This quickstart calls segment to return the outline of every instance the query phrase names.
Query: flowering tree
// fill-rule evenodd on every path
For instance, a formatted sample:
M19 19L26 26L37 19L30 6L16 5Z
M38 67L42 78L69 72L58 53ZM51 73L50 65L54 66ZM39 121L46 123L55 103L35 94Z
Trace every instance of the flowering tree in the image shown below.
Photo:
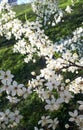
M60 22L63 16L63 13L61 9L59 9L58 5L57 0L34 0L32 4L32 8L34 12L35 12L37 16L37 20L40 21L41 24L45 27L51 26L55 26L56 24Z
M0 129L7 129L11 128L12 129L16 127L20 122L20 121L23 117L20 113L20 103L25 100L28 96L34 94L32 93L36 93L42 102L44 111L44 113L41 117L41 118L38 122L38 126L33 126L34 130L59 130L63 127L64 129L81 130L83 129L83 103L82 99L83 89L83 79L82 75L83 65L83 61L82 54L83 56L82 44L83 30L82 25L78 28L72 33L72 37L69 37L54 43L45 35L44 30L42 30L42 24L40 24L40 21L32 22L27 21L23 24L21 21L16 18L15 17L15 12L13 12L10 6L4 1L2 1L0 5L0 36L2 37L6 37L8 40L14 37L16 42L13 49L14 52L18 52L25 56L24 61L29 64L31 60L34 64L38 59L42 57L44 58L45 66L43 66L43 68L39 70L39 74L38 74L34 71L30 73L33 75L33 78L28 81L28 85L26 86L23 84L18 84L14 79L14 74L13 76L9 70L8 69L5 73L2 69L0 72L0 81L1 85L0 90L1 97L4 97L7 104L7 106L4 105L4 108L0 108ZM64 115L64 117L65 121L61 120L63 119L63 115ZM60 115L63 111L65 113L61 115ZM48 3L44 3L49 5L47 0L46 2ZM50 14L49 12L49 16L50 18ZM45 20L44 23L46 19L42 19Z

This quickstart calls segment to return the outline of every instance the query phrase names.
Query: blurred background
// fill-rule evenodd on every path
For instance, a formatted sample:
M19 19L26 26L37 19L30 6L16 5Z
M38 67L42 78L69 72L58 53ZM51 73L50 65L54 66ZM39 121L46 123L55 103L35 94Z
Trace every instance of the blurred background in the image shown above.
M6 0L10 3L15 3L20 4L24 4L32 2L34 0ZM0 0L1 3L2 0Z
M17 0L17 4L29 3L33 1L34 0Z

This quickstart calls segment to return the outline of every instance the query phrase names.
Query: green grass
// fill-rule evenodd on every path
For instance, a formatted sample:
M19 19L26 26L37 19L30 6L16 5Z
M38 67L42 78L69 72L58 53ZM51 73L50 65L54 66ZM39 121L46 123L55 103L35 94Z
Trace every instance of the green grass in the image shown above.
M29 21L34 21L36 15L33 12L31 7L31 4L23 4L23 5L17 5L13 7L13 9L16 12L16 17L18 17L21 21L25 22L25 20L26 18L25 17L27 17L27 18ZM25 16L26 15L26 16Z
M13 6L13 9L16 13L18 15L22 13L26 13L24 12L32 10L31 9L31 5L29 4L22 4L24 5L19 5Z

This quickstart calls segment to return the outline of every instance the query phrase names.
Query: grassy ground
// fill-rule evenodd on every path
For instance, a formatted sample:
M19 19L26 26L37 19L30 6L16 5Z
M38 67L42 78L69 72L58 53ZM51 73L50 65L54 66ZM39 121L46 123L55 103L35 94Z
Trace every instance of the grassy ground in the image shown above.
M28 20L33 21L35 17L35 15L32 11L31 4L24 4L22 5L17 5L13 7L13 9L16 13L16 17L17 17L21 20L25 22L25 15L27 15Z
M38 67L42 67L40 62L37 63L33 65L32 63L31 63L27 65L27 64L23 62L23 56L19 54L14 54L12 50L15 43L13 39L9 41L8 41L4 38L0 38L0 69L6 70L10 69L15 76L17 81L21 83L25 83L25 85L30 77L31 77L30 72L34 70L38 71ZM66 14L63 19L64 21L63 23L59 24L52 28L47 28L49 29L44 32L54 41L61 39L59 38L64 38L68 35L71 35L71 32L77 28L78 27L79 27L82 22L83 18L83 8L82 10L83 1L81 0L80 1L78 4L77 2L75 7L71 7L75 10L71 13L73 14ZM23 121L25 128L28 127L24 130L33 130L33 125L32 123L36 124L36 120L34 120L34 117L39 118L39 113L37 113L38 109L39 109L42 114L43 107L41 110L41 102L42 101L38 100L37 96L34 95L25 101L26 105L27 106L23 105L22 107L23 111L22 112L24 116L24 121ZM27 5L22 5L14 6L14 11L16 11L16 16L24 22L25 20L25 14L27 15L27 19L30 21L31 21L35 20L35 16L36 17L32 11L31 6L30 4L25 4ZM71 0L61 0L60 3L60 7L64 10L67 4L71 4L70 1ZM28 123L26 123L26 120L28 120ZM37 105L40 104L40 107ZM21 130L21 129L22 128L18 129ZM34 107L34 111L33 109Z

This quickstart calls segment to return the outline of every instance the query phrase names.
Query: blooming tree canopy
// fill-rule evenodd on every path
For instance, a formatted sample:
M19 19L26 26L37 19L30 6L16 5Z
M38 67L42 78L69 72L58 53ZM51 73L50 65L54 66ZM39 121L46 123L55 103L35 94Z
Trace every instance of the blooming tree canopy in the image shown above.
M63 18L63 13L61 9L58 7L58 3L57 0L34 0L32 4L32 8L34 12L35 12L37 16L37 20L40 21L40 22L44 27L51 26L55 26L59 21L60 23L62 16Z
M56 130L61 127L60 126L61 122L62 122L58 114L55 116L52 115L58 111L66 109L66 114L68 114L68 119L63 123L64 125L64 129L72 128L76 127L76 129L83 130L83 103L82 99L83 89L83 76L81 72L82 72L83 68L83 49L82 51L83 43L83 39L82 41L83 35L83 30L82 25L78 28L72 33L72 37L68 37L64 39L54 43L53 41L49 40L49 37L45 35L44 31L41 26L49 24L49 20L53 25L53 22L56 23L60 21L62 16L62 12L58 7L56 1L52 1L44 0L41 5L41 1L37 0L36 2L39 2L33 4L33 8L36 13L38 16L36 21L34 22L29 22L28 20L24 23L22 23L19 19L15 17L15 12L13 12L11 8L8 3L7 3L3 0L0 4L0 36L5 38L9 40L13 37L15 38L16 44L14 44L14 46L13 51L17 53L18 52L25 56L24 61L25 62L29 64L32 60L33 64L37 61L37 57L38 58L44 57L45 65L46 66L39 70L39 74L36 74L35 70L30 74L34 75L34 77L28 81L28 87L23 84L19 84L16 80L15 82L14 75L10 73L12 72L9 70L5 71L1 70L0 73L0 94L6 98L8 106L10 107L6 108L2 108L0 111L0 129L13 128L17 126L19 124L23 117L20 113L20 109L19 106L20 102L25 100L28 96L34 93L36 93L40 99L43 103L45 114L41 116L41 118L38 122L38 126L34 126L33 130ZM72 108L67 110L66 105L70 105L74 106ZM79 93L81 96L75 100L75 104L74 105L74 100L75 98ZM51 21L50 20L52 14L55 21ZM39 20L43 20L43 25L41 21ZM74 76L71 78L70 74ZM35 4L39 4L36 7ZM58 13L55 12L58 11Z

